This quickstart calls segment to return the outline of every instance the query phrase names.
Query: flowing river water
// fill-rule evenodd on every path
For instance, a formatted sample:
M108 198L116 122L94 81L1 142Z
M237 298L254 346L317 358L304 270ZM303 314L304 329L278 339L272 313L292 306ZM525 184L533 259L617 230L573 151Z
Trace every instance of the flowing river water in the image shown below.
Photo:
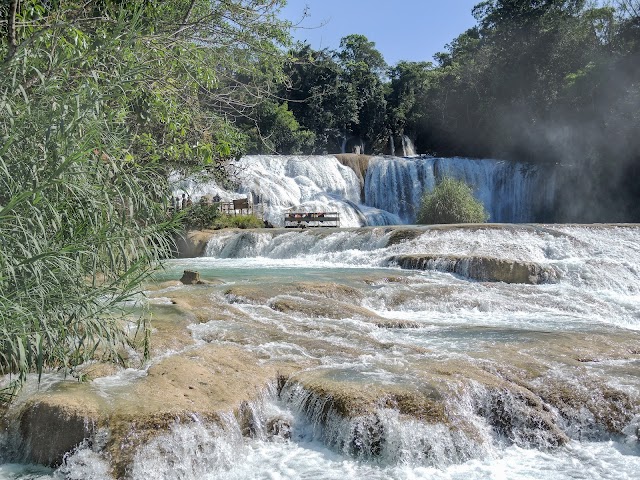
M242 405L241 412L223 412L220 422L176 422L169 431L137 448L126 477L146 479L634 479L640 476L640 226L526 226L410 229L410 236L384 227L342 230L225 232L212 237L202 258L171 260L148 293L154 314L161 317L177 298L197 306L198 321L188 327L197 345L234 346L258 358L265 365L280 365L287 373L267 383L260 397ZM552 280L538 285L480 281L446 271L433 261L428 270L403 270L388 260L394 255L424 254L450 256L479 256L535 263L556 272ZM0 479L109 479L109 461L96 447L79 448L57 471L8 463L0 465ZM146 374L132 369L95 381L97 390L114 391ZM198 270L207 285L184 286L174 282L185 269Z

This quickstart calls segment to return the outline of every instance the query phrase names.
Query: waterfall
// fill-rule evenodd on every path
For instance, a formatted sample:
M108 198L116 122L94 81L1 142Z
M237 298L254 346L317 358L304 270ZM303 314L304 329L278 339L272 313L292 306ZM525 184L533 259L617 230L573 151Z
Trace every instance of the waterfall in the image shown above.
M354 171L339 162L335 156L281 156L256 155L244 157L234 164L230 175L238 182L235 191L228 191L213 182L201 182L193 178L175 182L174 194L188 193L195 201L204 194L217 195L226 200L249 196L261 199L266 220L277 226L283 226L285 212L289 209L317 212L337 211L340 215L340 227L358 227L368 225L408 224L415 222L416 210L425 191L432 191L440 180L446 176L466 181L490 214L490 222L515 223L545 221L544 213L551 209L554 201L554 173L539 166L505 161L458 158L404 157L374 157L369 161L363 189ZM402 144L405 155L413 155L413 147L408 137L404 136Z
M411 139L406 135L402 135L402 142L403 156L407 157L411 157L416 156L416 153L414 145Z
M365 183L365 204L387 211L396 213L404 223L414 223L416 216L416 209L424 192L433 190L436 184L445 177L451 177L462 180L469 184L474 191L475 196L483 203L490 216L490 221L502 223L516 223L540 221L541 213L553 204L554 194L553 176L534 165L494 160L483 160L460 158L430 158L424 157L412 159L402 158L377 157L370 162Z

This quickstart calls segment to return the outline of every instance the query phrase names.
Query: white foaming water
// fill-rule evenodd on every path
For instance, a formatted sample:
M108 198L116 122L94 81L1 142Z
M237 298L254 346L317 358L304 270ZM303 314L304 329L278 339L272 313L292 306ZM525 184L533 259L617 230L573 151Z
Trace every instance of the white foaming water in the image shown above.
M407 135L403 135L402 140L403 156L408 157L412 157L417 155L416 152L415 147L412 141Z
M235 192L224 192L215 182L203 183L194 178L176 183L176 193L187 192L196 200L204 194L218 194L223 199L229 199L250 196L255 203L262 203L264 207L265 219L275 225L283 225L284 212L292 208L302 211L321 212L338 211L340 215L341 227L356 227L364 225L369 221L384 224L394 223L397 219L393 215L370 208L359 208L361 186L355 172L342 164L333 156L279 156L257 155L244 157L232 165L232 175L238 186Z
M555 189L553 172L543 171L540 166L493 160L483 160L460 158L418 158L414 159L387 157L376 157L370 163L365 184L365 204L396 213L406 223L414 223L416 216L416 210L425 191L432 191L438 181L445 177L450 177L463 180L474 190L474 194L484 205L490 216L490 221L514 223L531 222L539 218L552 207Z
M633 302L640 289L640 229L631 227L538 226L503 229L494 229L489 226L472 230L453 228L448 230L434 229L420 229L415 239L387 247L388 240L393 231L380 228L353 230L342 230L331 233L299 232L273 233L268 230L260 231L223 233L212 238L207 247L206 256L218 258L255 258L266 263L268 259L289 259L292 265L306 265L351 266L355 265L373 267L386 266L386 259L392 255L417 254L468 256L485 256L502 259L536 263L557 269L560 273L561 283L581 288L586 287L621 295Z
M447 176L461 179L469 183L488 211L492 222L531 222L543 216L553 205L554 189L553 173L532 165L492 160L478 160L459 158L421 158L377 157L371 159L363 187L354 171L343 165L333 156L278 156L257 155L244 157L232 165L231 172L238 185L234 191L227 191L214 182L204 182L195 178L175 182L175 194L189 193L195 201L204 194L219 195L224 201L247 196L264 206L265 219L274 225L283 226L285 212L290 209L317 212L336 211L340 213L341 227L357 227L369 225L389 225L413 223L423 192L432 190L438 181ZM406 156L412 155L410 143L403 139L403 148Z
M640 467L637 442L572 442L558 450L544 450L515 446L488 449L467 444L468 452L461 451L448 430L437 426L430 427L416 422L399 420L396 413L389 411L380 414L388 429L385 448L394 450L400 459L382 457L375 461L367 461L329 448L316 432L317 425L302 415L289 413L282 402L270 398L266 409L269 415L282 415L291 424L290 439L277 436L271 438L263 428L251 440L242 436L241 427L232 415L226 415L222 427L199 422L175 424L170 433L158 437L138 452L128 478L135 480L157 479L222 480L294 480L308 478L327 480L361 479L384 480L388 479L405 480L423 479L460 480L512 479L533 480L578 480L636 480ZM69 479L75 480L108 478L102 462L94 458L90 450L82 449L68 459L67 464L57 472L35 467L5 465L0 468L0 479L18 478L22 480ZM425 442L431 442L437 449L424 451ZM339 429L340 425L330 425L329 429Z
M445 382L452 393L443 400L449 423L426 423L384 404L367 413L348 418L339 415L329 396L313 392L292 379L277 395L274 388L251 406L251 436L243 436L243 427L230 412L219 426L198 420L179 424L138 450L129 478L188 479L429 479L640 479L640 449L637 432L640 425L640 359L627 351L599 358L600 342L609 340L613 344L640 331L640 227L602 227L551 225L470 229L415 229L405 242L387 246L395 230L382 228L312 232L273 230L221 233L208 243L208 257L171 261L159 281L178 278L184 268L197 269L204 279L217 278L217 284L185 288L232 306L239 318L219 320L212 309L211 320L190 327L195 340L245 348L262 359L310 366L308 372L330 371L332 380L363 388L392 386L423 391L429 369L454 365L480 366L487 375L513 367L509 362L530 354L534 368L546 373L538 379L520 379L516 389L505 389L503 376L497 375L498 387L450 374ZM559 271L557 282L543 285L514 285L471 281L448 273L404 271L387 265L391 255L423 254L485 256L533 262ZM5 464L0 467L0 479L54 479L105 478L107 467L104 457L88 448L81 448L57 471ZM547 382L557 382L585 403L568 403L561 409L521 394L523 386L542 389ZM612 434L594 406L612 394L621 410L619 432ZM141 372L125 371L94 384L105 395L135 380ZM584 341L585 360L568 359L574 341ZM410 321L416 328L379 328L378 321ZM565 446L555 448L556 432L546 424L557 425L570 440ZM268 425L279 418L291 435L273 435ZM305 308L290 311L273 308L280 301ZM247 297L226 291L235 286L246 287ZM330 287L335 284L351 288L358 293L338 289L335 298ZM353 304L362 310L333 315ZM314 304L324 307L315 314L306 307ZM593 385L603 385L610 390L598 391Z

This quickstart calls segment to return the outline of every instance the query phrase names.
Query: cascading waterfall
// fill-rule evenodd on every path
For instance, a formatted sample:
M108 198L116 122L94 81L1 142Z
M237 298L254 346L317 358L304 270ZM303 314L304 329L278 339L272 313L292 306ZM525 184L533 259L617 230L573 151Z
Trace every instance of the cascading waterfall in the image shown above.
M411 157L416 156L415 145L414 147L413 141L406 135L402 135L402 140L403 156L407 157Z
M176 194L188 193L195 201L204 194L217 195L224 200L249 196L264 205L265 219L277 226L283 226L284 212L289 209L320 212L339 211L341 227L356 227L370 225L388 225L414 223L422 194L432 190L441 179L448 176L463 180L470 185L489 213L491 222L516 223L543 221L554 202L554 175L552 170L532 165L504 161L457 158L430 158L372 157L367 170L364 185L360 185L356 172L341 164L335 156L275 156L259 155L244 157L233 165L232 174L239 184L235 191L226 191L213 182L199 182L196 178L175 182ZM402 138L405 155L412 155L410 140Z
M518 223L540 221L553 204L554 196L554 188L553 173L532 165L493 160L479 160L460 158L436 158L424 157L416 159L377 157L370 162L365 183L365 204L396 213L404 223L414 223L416 215L416 209L424 192L433 190L438 181L445 177L451 177L463 180L471 186L477 198L483 203L489 214L491 222L504 223Z
M244 157L233 165L232 175L239 187L233 192L224 191L214 182L200 182L196 177L174 182L176 194L187 193L195 200L205 194L218 195L224 200L247 197L260 200L263 205L265 220L277 226L282 226L285 212L290 209L302 211L323 212L337 211L340 215L340 222L342 227L355 227L370 224L388 225L398 223L399 219L394 214L361 204L361 185L354 171L343 165L333 156L278 156L258 155Z
M376 227L354 230L273 230L218 232L209 241L205 258L170 260L148 294L157 327L167 321L162 312L169 308L179 318L194 316L187 330L194 343L160 356L198 358L200 368L211 370L220 382L219 396L236 394L237 385L219 371L224 364L248 366L254 360L255 372L271 372L252 398L241 397L231 410L181 417L134 448L124 479L181 478L186 480L266 478L336 480L355 477L377 480L523 478L538 480L586 478L599 480L639 478L640 472L640 353L640 230L637 226L517 225L485 227ZM474 256L532 263L558 271L557 281L540 285L473 281L462 275L389 267L390 256L422 254L462 258ZM97 440L83 445L56 470L10 464L23 458L12 453L6 433L0 440L0 480L106 479L110 474L110 455ZM111 405L128 398L137 382L164 376L136 369L72 386L97 390ZM186 268L199 270L205 283L187 287L176 280ZM199 376L189 377L184 397L198 392ZM40 388L53 390L62 378L52 372ZM225 354L199 357L206 347Z

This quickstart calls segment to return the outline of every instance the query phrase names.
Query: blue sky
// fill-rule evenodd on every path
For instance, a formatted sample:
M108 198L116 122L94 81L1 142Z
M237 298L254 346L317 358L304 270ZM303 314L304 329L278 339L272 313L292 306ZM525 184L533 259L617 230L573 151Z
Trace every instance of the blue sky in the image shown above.
M288 5L282 11L282 17L298 24L307 6L309 15L293 33L296 40L306 40L315 48L337 48L341 37L354 33L363 34L373 42L391 66L401 60L420 61L432 61L434 53L444 50L444 46L467 29L477 24L471 13L472 7L482 0L287 0Z

